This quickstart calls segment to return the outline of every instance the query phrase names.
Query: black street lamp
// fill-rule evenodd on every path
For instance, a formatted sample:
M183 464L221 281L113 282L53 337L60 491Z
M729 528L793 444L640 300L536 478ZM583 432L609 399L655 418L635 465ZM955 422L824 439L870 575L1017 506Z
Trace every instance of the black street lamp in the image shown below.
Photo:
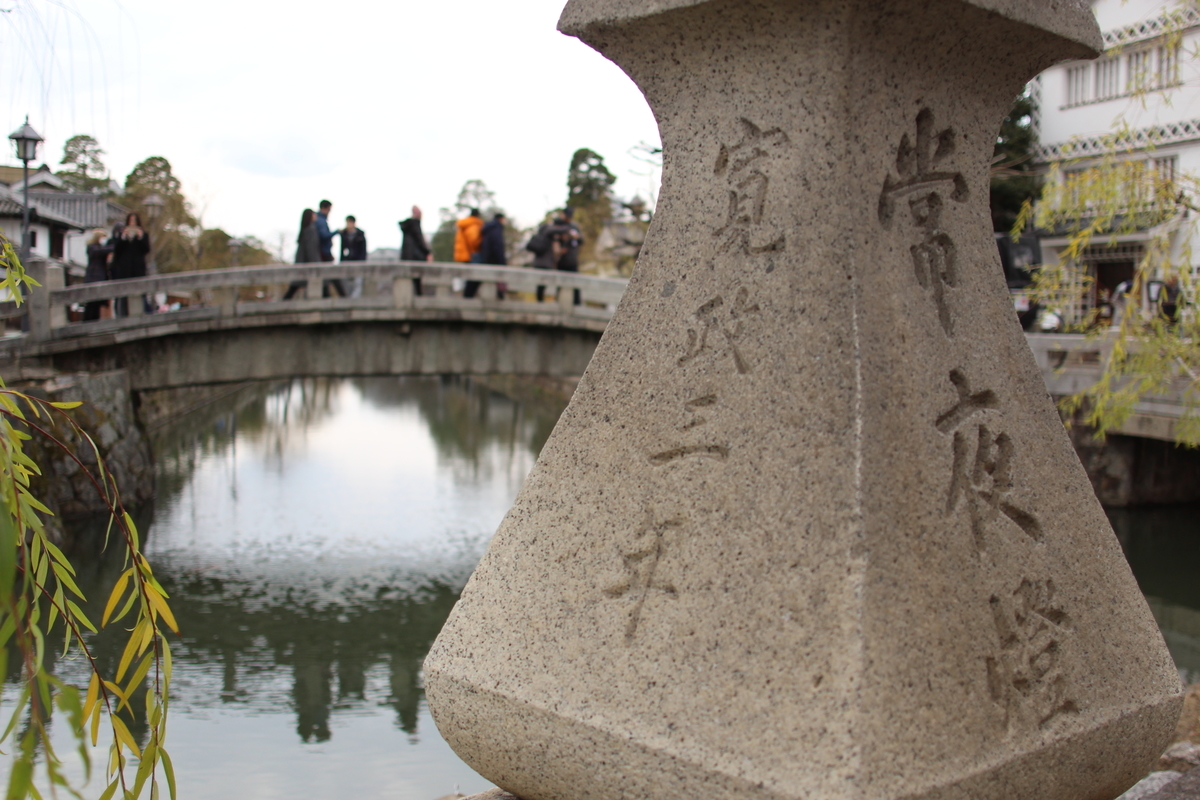
M165 205L163 198L156 193L152 193L143 200L142 202L149 220L153 221L158 219Z
M14 144L17 158L23 162L23 212L21 249L23 259L28 259L30 250L29 237L30 214L29 193L29 162L36 159L38 145L44 140L29 124L27 116L23 125L17 130L10 134L9 138Z
M148 266L148 274L158 274L156 259L154 257L153 249L157 241L159 232L154 223L159 219L166 204L165 200L156 193L152 193L142 200L142 204L149 222L149 227L152 231L150 260Z
M245 241L238 238L231 238L228 242L228 246L231 258L231 267L236 267L240 266L240 253Z

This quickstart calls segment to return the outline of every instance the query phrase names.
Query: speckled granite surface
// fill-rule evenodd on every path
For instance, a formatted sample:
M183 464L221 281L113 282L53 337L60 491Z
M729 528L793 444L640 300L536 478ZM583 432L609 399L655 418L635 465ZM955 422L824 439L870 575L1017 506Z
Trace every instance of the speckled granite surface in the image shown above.
M863 798L922 800L1110 800L1132 785L1167 745L1179 714L1180 688L1172 662L1058 419L1012 312L987 214L988 166L998 126L1026 80L1056 60L1092 57L1100 37L1084 3L1036 0L711 0L571 0L561 24L622 66L641 87L660 122L665 160L661 201L630 287L566 412L425 663L429 705L445 738L480 774L527 800Z

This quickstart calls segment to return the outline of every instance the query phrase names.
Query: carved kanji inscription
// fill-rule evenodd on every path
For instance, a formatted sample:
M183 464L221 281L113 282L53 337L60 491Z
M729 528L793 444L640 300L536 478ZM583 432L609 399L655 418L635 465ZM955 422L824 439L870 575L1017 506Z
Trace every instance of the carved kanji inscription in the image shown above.
M685 351L677 362L682 366L707 353L712 353L720 357L729 356L737 373L746 374L752 370L751 364L743 350L740 343L745 333L745 325L748 317L760 313L759 305L751 302L749 288L743 285L737 291L732 301L728 303L719 295L702 304L693 314L693 323L687 328Z
M966 506L976 549L980 552L987 550L987 534L993 523L1002 515L1011 521L1033 541L1040 542L1044 536L1037 517L1012 503L1010 496L1014 486L1013 465L1014 445L1010 436L1001 429L1002 421L998 412L999 400L992 390L974 391L963 370L951 370L950 379L958 395L957 403L937 418L935 426L940 432L952 436L953 462L946 509L947 516ZM990 418L979 418L991 412Z
M781 251L786 247L786 235L769 224L767 211L768 195L771 184L771 156L779 147L789 144L788 136L778 127L765 131L748 119L740 118L741 136L737 143L721 145L714 168L714 174L725 179L728 193L728 208L724 224L714 232L720 251L753 254Z
M951 127L937 131L932 110L925 108L917 115L915 143L905 132L898 149L895 166L896 176L887 174L879 200L878 217L886 228L892 224L898 200L906 198L917 241L910 248L915 276L920 286L932 295L941 326L947 335L954 335L954 322L946 290L958 284L958 259L956 244L942 226L942 216L945 204L943 195L956 202L965 202L969 197L969 189L961 172L944 169L942 163L955 152L957 135Z
M1063 651L1072 636L1071 619L1056 599L1054 581L1033 581L1025 578L1011 594L992 596L989 601L998 641L998 654L985 660L991 699L1004 708L1006 722L1010 729L1024 721L1027 726L1043 727L1058 715L1075 712L1079 709L1070 695L1068 681L1060 666Z
M677 594L676 586L660 577L659 569L668 545L666 541L667 535L683 527L684 522L679 519L654 520L652 513L649 519L638 532L632 547L622 552L622 576L617 582L604 590L607 595L614 598L628 597L633 600L625 630L625 641L632 641L636 636L648 596L653 592L673 599Z

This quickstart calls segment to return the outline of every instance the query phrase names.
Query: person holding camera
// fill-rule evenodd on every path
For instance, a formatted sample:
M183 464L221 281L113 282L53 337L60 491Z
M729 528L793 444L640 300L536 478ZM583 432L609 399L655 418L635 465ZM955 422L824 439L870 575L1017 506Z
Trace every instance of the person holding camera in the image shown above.
M147 273L147 259L150 249L150 236L143 228L140 216L137 212L131 212L127 215L124 226L114 233L111 270L113 279L118 280L145 277ZM115 298L114 307L114 316L128 316L127 297Z

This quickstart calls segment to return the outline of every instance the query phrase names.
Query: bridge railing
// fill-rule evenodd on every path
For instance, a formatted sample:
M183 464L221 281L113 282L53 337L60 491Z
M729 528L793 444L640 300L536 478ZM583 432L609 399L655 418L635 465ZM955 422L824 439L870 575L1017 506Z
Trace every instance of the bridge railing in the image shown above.
M445 316L447 312L461 312L464 319L489 319L498 312L519 316L528 322L593 327L607 323L628 281L548 270L423 262L370 262L281 264L166 274L141 278L66 286L62 267L35 261L28 268L44 288L34 292L28 304L29 338L35 341L77 337L191 320L317 311L380 312L415 318ZM125 298L129 316L92 321L70 321L70 306ZM143 297L163 294L180 301L180 309L144 315ZM322 297L324 283L340 279L347 288L362 278L362 291L359 297ZM541 286L549 303L513 298L516 292L534 295ZM479 283L475 297L467 298L455 289L471 280ZM302 286L292 299L284 299L287 289L297 282Z

